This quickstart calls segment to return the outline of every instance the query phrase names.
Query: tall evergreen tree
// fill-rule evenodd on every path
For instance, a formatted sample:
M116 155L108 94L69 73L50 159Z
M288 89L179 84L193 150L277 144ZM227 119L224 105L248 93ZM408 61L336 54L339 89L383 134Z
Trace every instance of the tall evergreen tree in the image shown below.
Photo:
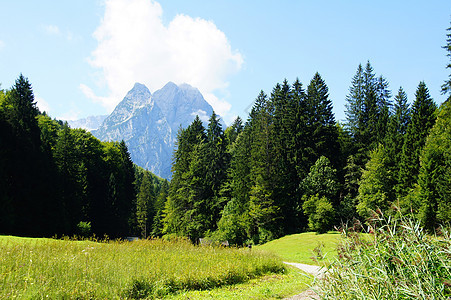
M350 132L355 142L354 156L358 165L364 166L369 157L369 151L375 148L379 143L383 142L387 128L387 124L389 115L390 99L391 94L388 88L388 81L381 76L377 78L369 61L364 70L360 64L352 81L350 91L347 97L346 113L347 119L346 127Z
M155 215L155 210L154 206L155 202L155 197L154 190L149 173L145 172L141 183L137 197L137 202L136 215L139 229L142 237L146 238L152 230L152 222Z
M447 40L447 45L442 47L447 51L447 55L449 58L450 59L446 67L446 68L451 69L451 27L449 27L448 29L447 27L448 34L447 32L447 37L446 42ZM450 94L449 98L450 96L451 98L451 71L448 76L448 80L446 80L442 86L442 94Z
M400 164L404 139L410 119L410 110L407 101L407 96L402 87L400 87L397 94L394 99L394 110L389 120L387 132L384 143L385 147L386 165L389 171L387 175L389 176L390 184L394 189L398 185Z
M40 137L40 131L37 120L39 112L35 102L32 87L28 80L21 74L10 91L5 96L2 101L3 121L5 126L3 129L7 143L1 145L5 152L4 167L7 173L5 185L4 196L8 202L11 215L8 222L12 234L22 234L34 236L44 231L44 208L48 207L48 198L44 197L46 189L52 190L53 186L43 180L43 176L46 165L42 163L44 159Z
M314 164L317 159L322 156L326 156L333 164L335 166L337 166L339 158L339 152L338 133L333 112L332 102L328 97L328 88L325 82L321 77L319 73L316 73L312 79L307 89L306 105L307 117L307 121L306 125L308 129L308 134L310 138L309 144L310 144L308 152L311 154L310 166Z
M377 148L371 151L370 158L366 165L366 167L362 174L359 187L359 192L357 198L358 202L357 207L357 211L361 217L366 218L371 217L371 212L379 209L383 212L388 211L393 199L392 191L393 191L389 181L388 170L386 164L387 157L385 153L384 147L381 143Z
M173 164L173 177L170 184L168 198L165 205L163 223L163 234L178 234L188 236L194 241L201 237L209 220L202 220L202 211L204 208L207 192L205 182L206 174L205 176L206 168L201 162L203 145L207 138L204 126L197 115L192 124L185 129L180 129L177 138L177 148L174 153Z
M408 126L403 145L400 166L398 192L400 196L405 196L417 181L420 166L419 161L420 155L430 130L434 125L436 117L436 105L430 95L425 83L421 81L415 94L416 98L411 108L411 121Z

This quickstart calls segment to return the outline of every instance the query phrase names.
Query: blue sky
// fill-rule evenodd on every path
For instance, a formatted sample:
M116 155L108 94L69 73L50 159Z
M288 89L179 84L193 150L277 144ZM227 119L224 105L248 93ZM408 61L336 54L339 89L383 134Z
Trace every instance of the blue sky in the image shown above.
M440 94L440 86L448 76L446 51L440 47L446 43L446 30L451 24L451 1L205 1L167 0L158 2L147 0L17 1L2 1L2 17L0 21L0 82L3 88L10 88L21 72L31 81L40 108L48 111L51 116L63 119L71 119L109 113L136 81L146 84L152 92L160 88L168 81L185 82L199 88L206 98L228 123L237 115L247 118L247 109L262 89L269 94L276 83L286 79L291 83L298 77L306 87L317 70L327 83L337 120L343 120L347 93L358 64L370 61L376 73L387 78L394 95L401 85L412 102L418 82L425 81L435 102L440 103L446 98Z

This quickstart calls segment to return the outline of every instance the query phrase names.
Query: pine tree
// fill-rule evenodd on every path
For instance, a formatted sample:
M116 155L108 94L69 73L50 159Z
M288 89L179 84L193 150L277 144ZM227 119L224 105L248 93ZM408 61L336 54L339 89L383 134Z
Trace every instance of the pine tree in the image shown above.
M364 70L360 64L353 79L349 94L346 99L347 100L346 111L347 120L346 127L351 134L355 143L354 156L358 165L364 166L368 159L369 152L376 147L379 143L383 142L386 133L389 114L391 92L388 89L388 83L386 79L381 76L377 78L369 61Z
M410 110L407 101L407 96L402 87L400 87L394 101L394 110L389 120L387 132L384 143L387 167L389 171L388 176L389 176L390 184L394 188L398 185L400 164L403 144L408 125L410 122Z
M447 30L447 32L448 30L446 42L447 40L447 45L442 47L447 50L447 56L448 56L450 60L446 67L446 68L451 69L451 28L450 26ZM451 98L451 71L450 74L448 76L448 80L446 80L442 86L442 94L450 94L449 98L450 96Z
M401 196L405 196L417 181L420 166L419 161L420 155L430 130L435 123L437 107L430 95L425 83L421 81L415 94L416 98L411 109L411 121L408 126L403 145L400 165L398 193Z
M365 170L363 171L358 192L357 200L358 202L357 207L357 211L361 217L366 218L371 217L371 212L379 209L383 212L388 211L393 200L392 187L389 181L388 170L386 164L387 157L385 154L385 150L384 146L380 144L377 148L371 151L370 158L366 165Z
M206 169L202 162L204 143L206 143L207 136L201 120L197 115L192 124L185 129L180 129L177 138L177 148L174 153L173 164L173 177L170 184L168 196L164 209L163 228L163 234L176 234L189 236L194 243L197 240L211 223L207 220L202 219L203 213L209 195L206 186Z
M155 197L154 190L149 173L145 172L141 183L137 197L137 201L136 216L141 235L144 239L148 236L151 231L152 227L152 222L155 215L155 206L154 208L155 201Z
M311 153L310 166L313 165L318 158L324 155L336 166L338 165L339 155L338 133L333 112L332 102L328 97L328 88L325 82L321 77L319 73L316 73L312 79L307 89L306 103L307 121L306 125L310 139L309 144L310 144L309 151Z

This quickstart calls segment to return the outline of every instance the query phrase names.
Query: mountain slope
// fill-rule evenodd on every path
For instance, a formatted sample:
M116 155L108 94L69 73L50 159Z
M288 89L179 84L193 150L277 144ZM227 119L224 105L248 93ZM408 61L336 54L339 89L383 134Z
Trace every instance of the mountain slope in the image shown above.
M124 140L128 147L133 161L138 165L149 170L155 174L167 179L171 177L172 154L175 146L176 136L180 126L186 127L193 121L196 115L204 119L212 114L213 110L197 89L185 84L179 86L170 82L152 95L145 85L136 83L123 99L97 130L92 131L93 135L104 141L115 141Z

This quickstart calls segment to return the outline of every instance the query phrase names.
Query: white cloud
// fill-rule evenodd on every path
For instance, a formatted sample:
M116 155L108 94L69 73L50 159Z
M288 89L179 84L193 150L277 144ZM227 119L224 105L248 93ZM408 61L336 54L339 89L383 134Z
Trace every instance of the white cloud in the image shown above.
M96 102L101 104L105 107L110 111L112 111L117 103L116 103L114 99L110 97L105 97L97 96L91 88L84 84L79 84L79 88L86 97Z
M42 98L38 96L35 97L37 107L38 107L41 112L45 112L44 111L48 113L50 111L50 107L49 103Z
M207 115L206 111L200 109L196 111L191 113L191 116L196 117L194 116L198 116L200 120L206 123L209 121L209 117L211 116Z
M54 25L43 25L43 29L46 34L52 36L54 36L66 39L69 43L70 42L76 41L81 39L80 37L75 35L70 31L64 30L63 32L58 26Z
M0 51L3 47L4 49L5 44L1 39L0 41Z
M74 121L80 119L80 110L76 109L72 109L67 112L61 115L56 117L58 120L69 121Z
M52 35L60 35L61 33L61 32L58 26L54 25L45 25L44 28L44 30L47 34Z
M93 52L90 61L93 66L101 69L106 83L110 91L110 95L102 98L101 102L111 110L125 95L135 82L143 82L152 92L160 88L169 81L177 83L187 83L199 89L207 100L219 114L224 115L230 110L231 105L215 96L215 92L226 89L228 85L227 80L228 76L240 70L243 62L242 56L238 51L233 51L227 38L223 32L219 30L213 22L184 15L177 15L166 27L162 21L163 10L159 3L151 0L106 0L105 5L105 13L100 25L95 31L94 36L98 42L98 46ZM92 99L99 98L92 93Z

